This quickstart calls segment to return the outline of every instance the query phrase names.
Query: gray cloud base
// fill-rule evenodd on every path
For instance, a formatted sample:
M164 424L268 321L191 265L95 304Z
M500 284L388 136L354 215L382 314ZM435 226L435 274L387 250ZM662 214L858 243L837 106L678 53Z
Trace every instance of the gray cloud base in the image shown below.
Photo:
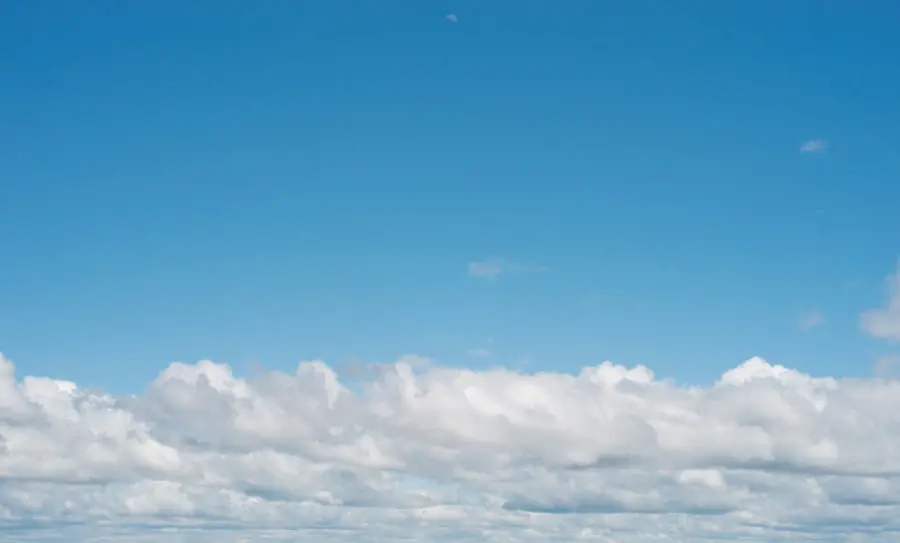
M583 369L579 375L550 373L524 374L508 370L474 371L444 368L415 357L371 368L363 382L347 384L323 362L302 362L294 373L267 372L249 379L235 377L228 366L205 361L192 365L173 363L140 395L115 397L79 388L75 383L29 376L17 380L12 363L0 356L0 541L218 541L271 540L324 542L377 541L597 541L608 543L715 540L762 541L897 541L900 526L900 382L816 378L755 358L728 372L713 386L686 388L656 379L647 367L626 368L608 363Z

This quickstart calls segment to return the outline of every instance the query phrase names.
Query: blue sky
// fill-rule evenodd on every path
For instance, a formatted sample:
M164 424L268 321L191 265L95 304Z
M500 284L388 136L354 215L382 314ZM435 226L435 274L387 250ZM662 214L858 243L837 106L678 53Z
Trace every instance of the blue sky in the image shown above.
M883 346L859 333L859 314L883 302L883 278L893 271L900 248L900 71L900 4L893 2L746 1L677 3L478 1L338 1L242 3L204 1L123 3L13 2L0 7L0 214L0 350L15 360L21 374L51 375L122 392L141 387L172 360L216 359L247 373L257 360L267 367L290 368L302 359L389 361L411 352L454 365L505 365L570 371L608 359L627 365L642 363L678 381L707 382L754 354L813 374L868 376ZM495 277L471 276L468 265L481 261L500 266ZM822 324L804 332L801 321L817 311ZM819 152L801 152L801 144L825 141ZM467 354L488 347L490 358Z

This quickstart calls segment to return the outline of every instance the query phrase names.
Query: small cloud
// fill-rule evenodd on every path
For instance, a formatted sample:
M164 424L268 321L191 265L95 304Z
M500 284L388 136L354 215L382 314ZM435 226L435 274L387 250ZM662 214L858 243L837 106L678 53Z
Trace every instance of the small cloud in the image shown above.
M492 353L491 347L493 346L493 338L488 338L486 342L487 345L484 347L480 347L469 350L468 353L470 356L480 358L487 358L491 357Z
M499 261L489 259L489 260L469 262L468 267L468 272L471 276L487 278L495 277L504 272Z
M885 378L888 377L897 376L900 372L900 354L887 354L889 355L884 355L878 358L875 365L874 372L876 376Z
M885 279L887 294L887 299L883 307L867 310L860 315L860 328L871 337L892 342L900 342L900 262L897 270Z
M469 276L484 278L493 278L505 274L544 273L550 270L545 266L537 266L518 263L499 257L492 257L487 259L468 263L467 267Z
M335 368L336 373L345 379L358 380L368 380L377 378L382 373L388 369L394 367L398 364L405 364L415 372L419 372L429 369L433 363L431 359L422 356L411 354L407 354L402 356L395 362L389 364L376 362L365 362L354 356L349 357L344 363L338 364Z
M808 154L818 154L823 153L827 150L828 146L827 142L822 139L815 139L804 142L800 147L800 152Z
M809 331L823 324L824 320L823 316L820 312L816 311L812 311L803 316L800 321L799 326L802 331Z
M450 13L452 14L447 14L445 17L446 20L452 23L457 23L458 21L458 17L456 14Z

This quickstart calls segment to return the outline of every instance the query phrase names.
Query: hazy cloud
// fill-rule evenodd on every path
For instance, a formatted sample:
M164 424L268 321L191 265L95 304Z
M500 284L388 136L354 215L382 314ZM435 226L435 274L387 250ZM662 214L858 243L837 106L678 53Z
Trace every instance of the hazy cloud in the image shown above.
M875 367L875 375L881 377L895 377L900 376L900 354L889 354L887 355L882 355L877 359Z
M826 152L828 145L826 141L822 139L814 139L804 142L800 147L800 153L816 154Z
M263 372L248 378L236 377L228 366L207 361L170 365L139 395L113 396L47 377L16 376L11 361L0 359L0 541L303 541L315 543L371 541L461 541L646 543L664 541L739 541L839 541L893 542L900 524L900 381L816 378L754 357L706 387L680 387L641 366L627 368L606 362L571 374L446 368L415 356L375 367L365 382L346 385L330 367L319 361L303 362L292 372Z
M545 273L550 270L545 266L529 265L511 261L507 259L499 257L491 257L484 260L469 262L467 266L469 276L484 278L490 278L497 277L503 274Z
M885 279L887 299L883 307L864 311L860 318L860 325L862 330L874 338L895 342L900 341L900 262L896 271Z
M820 326L824 323L824 318L820 311L813 311L804 315L800 320L799 326L802 331L808 331Z
M479 358L490 358L492 354L493 338L488 338L485 346L472 349L467 352L471 356Z
M450 22L453 23L457 23L458 21L458 16L455 14L450 13L452 14L448 14L444 17Z

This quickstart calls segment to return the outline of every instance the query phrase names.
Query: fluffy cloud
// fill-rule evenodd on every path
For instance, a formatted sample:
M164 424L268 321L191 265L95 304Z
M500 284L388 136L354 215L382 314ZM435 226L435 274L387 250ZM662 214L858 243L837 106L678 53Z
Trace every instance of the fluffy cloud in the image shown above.
M816 378L755 358L728 372L709 387L684 387L659 379L646 367L627 368L607 363L585 368L577 375L450 369L414 358L372 368L365 380L345 381L321 361L304 362L292 373L266 372L247 379L234 376L228 366L209 362L171 365L139 395L112 396L54 379L15 375L12 363L0 356L0 541L299 541L322 542L391 541L594 541L608 543L690 542L701 540L772 541L895 541L900 524L900 381Z

